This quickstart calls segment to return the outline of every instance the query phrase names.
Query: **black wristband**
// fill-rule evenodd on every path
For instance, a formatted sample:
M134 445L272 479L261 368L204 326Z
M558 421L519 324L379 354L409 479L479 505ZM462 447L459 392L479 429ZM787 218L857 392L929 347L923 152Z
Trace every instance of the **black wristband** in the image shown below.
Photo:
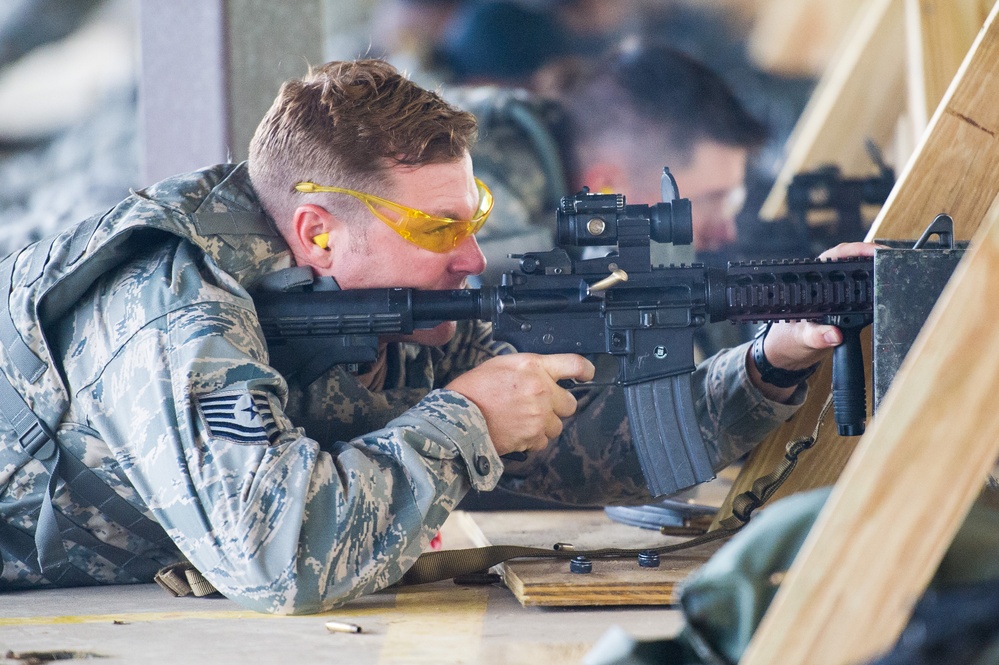
M782 388L789 388L800 384L813 374L818 367L818 363L807 368L799 370L788 370L775 367L767 359L764 350L764 340L770 328L769 324L754 340L751 350L751 355L763 381L771 385Z

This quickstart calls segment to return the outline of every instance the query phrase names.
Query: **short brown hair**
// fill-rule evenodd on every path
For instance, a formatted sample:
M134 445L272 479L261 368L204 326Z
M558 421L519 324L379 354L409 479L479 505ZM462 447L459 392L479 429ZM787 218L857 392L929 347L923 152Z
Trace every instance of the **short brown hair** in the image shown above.
M311 70L304 78L286 81L250 141L249 174L263 206L281 227L304 198L293 189L296 183L304 180L376 193L385 185L385 170L396 164L415 166L456 161L468 152L477 134L475 117L443 100L440 96L411 82L384 60L368 59L331 62ZM337 207L358 205L353 197L338 197Z

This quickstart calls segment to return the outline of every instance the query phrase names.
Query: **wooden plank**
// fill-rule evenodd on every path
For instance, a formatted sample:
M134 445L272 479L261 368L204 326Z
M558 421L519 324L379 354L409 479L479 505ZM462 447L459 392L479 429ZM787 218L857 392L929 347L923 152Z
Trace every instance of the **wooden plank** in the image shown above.
M995 21L997 4L991 12L951 85L937 108L915 153L900 175L899 180L874 223L868 238L908 238L937 213L946 212L954 218L957 237L966 239L971 237L999 189L999 182L995 177L999 163L999 144L995 141L999 127L999 105L994 103L999 90L999 75L993 66L999 56L999 38Z
M614 559L593 560L593 572L586 574L571 574L567 560L514 560L498 566L506 585L524 606L597 606L668 605L676 603L676 586L705 562L721 546L719 541L673 555L663 555L659 568L641 568L636 560ZM641 529L612 521L601 511L526 511L455 513L452 517L477 546L496 544L550 548L558 537L559 542L570 542L577 549L612 547L637 549L667 545L683 539L666 537L653 530Z
M835 164L848 176L866 175L876 170L865 148L865 139L869 138L882 147L892 142L897 121L905 106L905 90L903 0L874 0L867 3L849 32L850 37L830 63L788 141L789 151L771 191L760 212L762 219L778 219L786 213L786 188L795 174L827 164Z
M938 212L947 212L954 216L956 233L959 239L969 239L999 190L999 179L995 178L999 163L999 107L992 102L999 97L999 78L993 65L999 57L999 29L995 20L997 4L935 114L924 138L900 177L891 195L872 226L867 238L903 239L916 238ZM787 440L811 433L829 391L832 363L826 363L810 382L809 398L797 414L757 447L744 466L718 515L729 515L732 497L750 487L754 479L770 471L783 454ZM816 446L802 457L802 462L777 496L834 483L857 441L838 436L831 423L821 430Z
M822 73L837 51L866 0L839 0L832 2L825 0L770 0L759 4L747 41L747 50L752 61L763 70L787 76L817 77Z
M943 98L960 65L985 21L991 8L995 4L993 0L905 0L906 27L908 51L908 75L909 115L916 138L922 136L930 117Z
M999 452L999 414L993 400L999 389L999 342L994 311L980 305L999 291L999 201L997 197L970 249L951 280L884 399L877 418L860 443L781 586L741 662L745 665L780 663L819 665L864 662L892 647L983 484Z

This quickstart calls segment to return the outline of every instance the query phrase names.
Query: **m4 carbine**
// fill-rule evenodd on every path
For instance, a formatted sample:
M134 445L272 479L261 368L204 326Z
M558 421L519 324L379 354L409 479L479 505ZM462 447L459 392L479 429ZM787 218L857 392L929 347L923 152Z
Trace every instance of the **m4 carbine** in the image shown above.
M557 246L551 250L520 255L520 270L505 274L500 285L481 289L423 291L405 288L338 290L330 279L307 280L306 286L280 292L264 291L253 294L258 317L269 346L272 366L307 383L334 364L371 362L376 359L379 335L407 334L451 320L477 319L492 322L494 339L510 342L519 352L609 354L620 359L617 383L624 392L633 439L651 493L660 497L713 478L714 474L694 411L690 379L694 365L694 332L708 321L759 322L808 319L840 326L846 341L834 351L834 393L837 424L842 435L861 435L866 413L864 366L858 331L872 320L873 263L872 259L731 262L726 270L694 265L652 266L650 258L650 242L689 244L692 240L690 201L676 197L676 186L667 168L664 174L664 201L651 205L628 205L622 194L594 194L586 190L562 199L557 215ZM600 258L575 258L587 247L607 247L612 251Z

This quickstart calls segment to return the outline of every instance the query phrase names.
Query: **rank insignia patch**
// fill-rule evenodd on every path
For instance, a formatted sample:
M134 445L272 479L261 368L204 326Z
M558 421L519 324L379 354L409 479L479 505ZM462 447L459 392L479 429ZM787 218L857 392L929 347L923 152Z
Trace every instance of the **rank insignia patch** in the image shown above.
M198 406L210 438L218 438L249 445L267 445L275 442L280 432L276 424L267 395L264 391L247 391L221 391L202 395L197 398Z

